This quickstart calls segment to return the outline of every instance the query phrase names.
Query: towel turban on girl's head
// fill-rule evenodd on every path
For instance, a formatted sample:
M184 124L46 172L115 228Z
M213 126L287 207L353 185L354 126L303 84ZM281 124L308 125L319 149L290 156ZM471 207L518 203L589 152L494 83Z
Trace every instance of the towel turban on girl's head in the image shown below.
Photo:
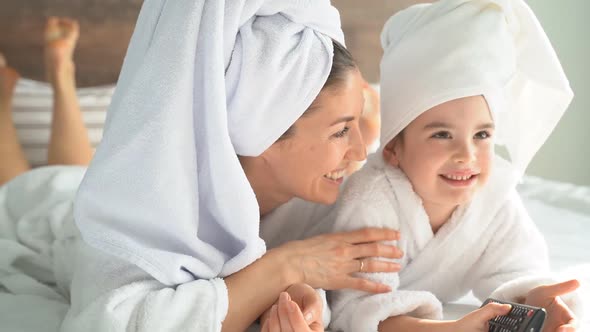
M567 78L547 37L532 11L523 0L441 0L431 4L415 5L394 15L386 24L381 36L384 54L381 64L381 83L382 117L381 146L383 147L415 118L432 107L454 99L483 94L490 104L497 127L498 142L506 146L514 171L522 174L535 154L545 141L567 108L573 96Z

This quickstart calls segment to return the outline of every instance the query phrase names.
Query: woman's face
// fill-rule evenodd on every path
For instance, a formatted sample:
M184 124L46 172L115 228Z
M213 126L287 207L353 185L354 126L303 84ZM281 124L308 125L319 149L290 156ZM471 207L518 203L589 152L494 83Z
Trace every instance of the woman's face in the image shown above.
M335 202L339 193L339 187L343 180L347 166L352 162L365 159L366 153L359 126L359 119L364 106L363 87L363 80L358 70L350 70L344 83L338 86L331 87L323 90L314 102L310 111L295 122L293 135L274 144L261 155L268 165L268 178L272 180L277 190L277 194L287 198L297 197L310 201L327 204Z

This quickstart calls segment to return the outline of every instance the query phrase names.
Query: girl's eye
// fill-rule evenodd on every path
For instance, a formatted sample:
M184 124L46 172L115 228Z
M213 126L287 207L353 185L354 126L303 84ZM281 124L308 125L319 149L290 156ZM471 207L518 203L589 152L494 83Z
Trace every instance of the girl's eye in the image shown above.
M336 132L338 133L333 134L333 137L340 138L345 137L348 132L350 128L347 126L342 129L343 130Z
M475 137L477 139L487 139L491 137L491 134L487 131L481 131L477 133L476 132Z
M440 131L442 132L438 132L432 135L431 137L437 139L448 139L452 138L450 132L446 131Z

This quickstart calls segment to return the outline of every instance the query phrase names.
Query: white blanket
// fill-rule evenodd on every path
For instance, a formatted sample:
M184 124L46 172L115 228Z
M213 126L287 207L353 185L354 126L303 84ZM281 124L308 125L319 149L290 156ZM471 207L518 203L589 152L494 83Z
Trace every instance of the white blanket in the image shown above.
M72 201L85 170L81 167L45 167L26 173L0 187L0 331L17 331L21 332L46 331L57 331L69 306L69 291L74 259L76 255L75 246L79 235L73 223L72 210Z
M73 198L86 169L80 167L44 167L29 172L0 187L1 214L0 219L0 331L36 332L123 331L219 331L227 309L227 294L224 282L220 279L194 281L172 289L156 281L147 273L134 265L103 253L86 245L81 239L72 217Z
M494 196L505 180L493 174L487 187L477 194L471 204L459 208L442 228L435 235L419 198L413 191L410 183L402 172L384 163L380 156L373 156L370 162L349 180L334 212L326 218L325 223L334 223L334 230L353 230L368 226L387 227L400 230L403 237L396 244L405 252L404 257L399 261L403 268L400 273L364 274L368 278L388 284L395 290L391 293L371 295L355 291L332 291L331 301L333 318L331 329L356 332L377 331L378 323L390 316L405 315L433 319L442 319L442 303L455 301L472 290L481 301L489 296L514 302L525 295L533 287L555 281L550 276L547 249L542 236L529 217L517 193L513 191L505 201L495 204L489 198ZM579 297L565 299L578 312Z

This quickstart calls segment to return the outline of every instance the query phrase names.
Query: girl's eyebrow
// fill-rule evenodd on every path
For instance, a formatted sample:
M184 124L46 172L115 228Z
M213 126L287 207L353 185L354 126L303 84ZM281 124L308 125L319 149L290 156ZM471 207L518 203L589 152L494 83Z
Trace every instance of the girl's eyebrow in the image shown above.
M490 129L495 129L495 124L492 122L488 122L490 123L484 123L477 127L477 130Z
M442 122L433 122L426 125L425 125L423 129L440 129L444 128L445 129L451 128L453 127L449 124Z
M453 128L453 126L449 124L442 122L440 122L436 121L438 122L433 122L426 125L425 125L423 129L448 129ZM490 129L494 129L496 125L492 122L487 122L489 123L484 123L478 126L476 130Z

